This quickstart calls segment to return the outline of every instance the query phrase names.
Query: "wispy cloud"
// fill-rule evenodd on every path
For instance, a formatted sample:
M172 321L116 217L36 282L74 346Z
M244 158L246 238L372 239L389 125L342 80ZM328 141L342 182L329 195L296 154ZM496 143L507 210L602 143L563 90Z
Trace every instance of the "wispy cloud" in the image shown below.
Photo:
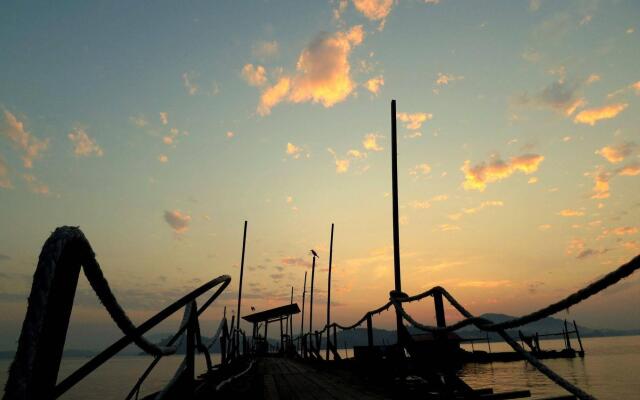
M253 86L258 87L262 86L267 83L266 71L264 67L260 65L246 64L242 69L241 74L243 78L249 85Z
M87 157L93 155L100 157L104 155L102 148L87 134L85 129L81 127L75 127L68 135L69 140L73 143L74 147L74 155L82 157Z
M597 108L585 109L577 114L574 119L574 123L589 124L587 125L593 126L599 121L614 118L623 111L627 108L628 104L624 103L617 103Z
M260 59L264 59L276 56L279 51L279 44L276 40L268 41L261 40L253 44L252 48L252 52L253 56Z
M385 22L393 6L394 2L393 0L353 0L353 3L357 11L363 14L368 19L372 21L380 21L379 27L380 31L384 28Z
M199 86L194 82L197 77L197 74L188 72L184 72L182 75L182 79L185 89L189 95L193 95L197 94L199 90Z
M2 129L3 134L22 155L23 164L25 168L33 168L33 161L41 156L41 153L48 149L49 139L42 140L38 139L25 129L24 123L16 118L14 114L6 110L5 109L4 114L5 123Z
M473 190L484 191L488 183L496 182L504 179L519 171L525 174L530 174L537 171L540 164L544 159L543 155L533 154L526 154L516 157L511 157L509 161L503 161L496 155L491 157L489 161L472 166L470 160L466 160L460 170L464 173L465 179L463 186L465 190Z
M617 170L617 174L621 176L636 176L640 175L640 163L636 162L637 163L632 163L621 168Z
M420 129L423 123L432 119L433 115L429 113L417 112L419 113L414 113L398 112L397 115L397 119L403 122L405 122L405 126L407 129L414 130Z
M362 142L363 147L367 150L372 151L378 152L383 150L383 149L378 143L378 139L382 138L382 136L378 134L374 133L368 133L370 134L366 134Z
M632 142L626 142L621 144L613 145L609 145L602 148L596 151L596 154L599 154L612 164L616 164L624 161L624 159L632 154L638 146Z
M335 151L333 149L329 148L328 147L328 152L333 156L335 164L336 172L339 174L346 173L349 169L350 164L350 160L346 158L339 158Z
M378 76L370 79L365 82L364 87L370 92L375 95L377 95L381 89L384 84L384 79L382 75Z
M413 177L417 178L421 176L425 176L429 174L430 173L432 168L429 164L425 163L421 163L421 164L416 165L409 170L409 175L413 176Z
M572 209L564 209L560 211L557 214L563 217L576 217L583 216L585 215L584 211Z
M285 150L287 155L294 159L298 159L304 156L309 159L309 153L305 151L305 149L290 142L288 142L286 146L286 150Z
M420 200L415 200L409 203L410 206L415 209L427 209L431 207L433 203L446 201L449 197L446 195L437 195L432 197L428 200L418 201Z
M35 176L27 173L28 174L23 174L23 178L27 184L30 191L37 194L46 196L50 194L50 191L48 186L42 182Z
M159 114L162 125L167 125L168 123L168 113L166 112L160 112ZM146 123L145 122L142 126L146 125Z
M178 210L171 211L164 211L164 219L167 223L174 231L175 233L180 234L184 233L188 230L191 220L191 216Z
M363 42L365 33L362 26L358 25L345 32L340 31L333 34L320 34L301 52L296 65L296 73L292 75L282 75L274 85L268 87L262 92L257 111L260 115L268 115L273 107L284 100L294 103L300 103L307 102L320 103L325 107L330 107L345 100L352 92L356 85L351 77L349 57L353 48Z

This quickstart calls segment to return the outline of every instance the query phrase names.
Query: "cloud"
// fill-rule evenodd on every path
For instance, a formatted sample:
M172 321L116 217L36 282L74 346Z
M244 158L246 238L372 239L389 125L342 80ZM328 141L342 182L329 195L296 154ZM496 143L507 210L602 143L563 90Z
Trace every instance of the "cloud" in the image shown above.
M165 154L160 154L158 157L158 161L162 163L164 163L168 162L168 156L164 155Z
M405 122L405 126L407 129L414 130L420 129L424 122L432 119L433 115L429 113L424 113L420 112L411 114L403 112L395 114L400 121Z
M552 228L552 225L548 224L543 224L538 226L538 229L542 231L546 231Z
M587 258L588 258L599 255L604 254L611 250L612 249L599 249L601 250L588 248L581 251L576 255L576 259L583 260Z
M261 116L268 115L273 107L282 101L286 100L293 103L300 103L307 102L320 103L325 107L330 107L345 100L352 92L356 85L352 79L350 69L349 57L353 48L363 42L365 32L360 24L345 32L340 31L333 34L320 34L300 53L296 66L296 73L291 76L283 75L275 85L267 87L262 93L257 111Z
M584 216L585 214L583 211L571 209L564 209L560 211L557 214L564 217L573 217Z
M384 84L384 79L382 75L378 76L370 79L366 81L364 85L367 90L372 93L376 95L378 94L381 88Z
M302 156L303 156L305 152L303 148L295 145L289 142L288 142L286 146L286 154L290 156L294 159L298 159ZM309 155L307 152L306 156L308 159Z
M24 168L32 168L34 160L40 157L41 153L47 149L49 143L49 139L41 140L33 136L30 132L26 131L25 127L23 122L18 120L11 112L4 110L5 123L2 132L8 140L12 143L15 148L22 152L22 157Z
M576 110L586 105L586 100L580 96L580 92L583 86L594 81L594 75L582 80L569 80L565 78L566 72L563 66L550 72L554 75L558 75L560 78L553 82L539 92L531 96L526 93L517 98L518 103L525 105L532 104L551 109L567 117L573 115Z
M636 176L640 175L640 163L632 163L621 168L617 171L618 175L623 176Z
M415 177L424 176L428 175L431 171L431 167L430 165L426 163L422 163L422 164L415 165L414 167L410 168L409 173L410 175Z
M339 158L334 150L330 148L328 148L329 153L331 153L334 159L336 168L336 171L338 174L345 173L348 171L350 164L350 160L348 159L341 159Z
M161 122L163 125L167 125L168 123L168 113L166 112L161 112L159 113Z
M599 154L612 164L616 164L622 162L627 157L632 154L637 147L635 143L631 142L627 142L616 145L612 145L606 146L596 151L596 154Z
M140 115L138 116L132 116L129 118L131 122L132 123L139 128L143 128L147 126L149 123L144 116Z
M462 211L465 214L475 214L485 208L490 207L501 207L505 204L501 201L497 201L493 200L495 201L485 201L481 202L479 206L471 208L463 208Z
M457 231L462 229L459 226L450 224L441 224L438 226L440 230L445 232L448 231Z
M435 80L436 85L441 86L448 85L449 83L464 79L464 76L458 76L451 74L443 73L439 72L436 81Z
M389 14L393 6L393 0L353 0L353 3L356 9L368 19L372 21L380 21L379 29L382 30L385 24L386 18Z
M189 95L194 95L198 93L199 89L198 85L194 84L194 79L198 76L195 74L186 72L182 74L182 78L183 84L186 90Z
M347 152L347 156L351 157L355 159L363 159L367 157L367 153L356 149L352 149Z
M543 155L533 154L526 154L512 158L508 161L503 161L497 156L493 156L489 162L482 162L472 167L469 159L465 161L461 169L465 176L465 180L463 186L465 190L473 190L484 191L488 183L496 182L506 178L519 171L525 174L530 174L537 171L540 164L544 159Z
M192 218L191 216L181 212L180 210L175 210L171 211L164 211L164 219L167 223L176 233L181 234L187 231Z
M252 53L254 57L263 59L267 58L272 57L278 54L279 50L279 45L276 40L270 41L266 41L262 40L255 43L252 48Z
M13 187L11 180L9 176L9 170L8 166L6 162L2 156L0 156L0 188L9 189Z
M404 137L410 139L414 139L420 137L422 137L422 133L418 131L413 131L404 135Z
M235 135L236 134L232 131L227 131L226 133L226 137L230 139L234 137Z
M611 229L605 229L603 233L603 234L607 235L608 234L612 234L617 236L632 235L638 233L638 229L637 227L629 226L620 226L622 227L618 227Z
M538 183L539 179L536 177L533 177L529 178L529 179L527 183L532 184L534 184Z
M38 179L38 178L31 174L24 174L23 177L30 191L34 193L46 196L50 193L49 187Z
M463 281L458 283L457 286L459 287L482 288L495 288L507 286L511 285L511 280L486 280L484 281Z
M291 79L287 77L283 77L274 85L269 87L263 91L260 97L260 102L257 109L258 114L262 116L270 114L272 108L286 98L289 93L291 85Z
M440 202L445 201L449 198L448 197L447 195L437 195L432 197L432 198L428 200L422 201L415 200L408 204L413 208L418 209L427 209L431 207L434 202Z
M247 83L252 86L258 87L263 86L267 82L266 71L264 67L260 65L255 66L252 64L246 64L242 69L241 74Z
M580 112L576 115L574 119L574 123L588 124L589 125L594 126L598 121L602 120L615 118L616 116L627 108L628 104L624 103L617 103L608 105L598 108L586 109Z
M368 133L370 134L366 134L364 138L362 143L363 147L367 150L378 152L383 150L383 149L377 142L378 139L384 137L380 135L373 133Z
M593 199L604 199L610 197L610 188L609 181L611 177L611 173L601 170L592 174L594 181L593 193L591 197Z
M600 75L593 73L595 74L588 75L590 76L586 79L586 83L589 84L591 84L600 81L601 79Z
M301 257L293 257L289 256L281 259L280 261L283 265L288 266L306 267L310 267L311 266L311 262L306 259L304 259Z
M96 144L96 143L93 139L89 137L84 128L80 127L76 127L75 129L68 134L68 138L70 139L74 146L74 154L77 156L86 157L90 156L94 154L99 157L103 156L103 151L100 146Z

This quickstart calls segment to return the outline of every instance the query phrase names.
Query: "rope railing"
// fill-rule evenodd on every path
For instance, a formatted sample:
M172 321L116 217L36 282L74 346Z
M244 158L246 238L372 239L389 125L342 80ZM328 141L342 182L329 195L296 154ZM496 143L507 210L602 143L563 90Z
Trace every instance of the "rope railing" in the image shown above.
M551 380L580 399L595 399L591 395L571 383L552 370L523 348L504 331L534 322L569 308L610 287L640 269L640 255L611 272L560 300L526 315L498 323L494 323L487 319L474 316L465 308L444 288L437 286L413 296L401 296L392 291L389 302L378 308L368 312L360 319L353 324L347 326L336 323L327 324L316 334L321 334L334 326L344 331L354 329L361 325L374 314L378 314L393 306L403 319L415 328L436 334L441 334L456 331L466 326L473 325L482 331L498 333L507 344ZM445 327L436 327L420 323L404 310L403 304L421 300L436 294L442 294L456 310L461 313L464 319L452 325ZM305 337L310 333L298 335L298 338Z
M29 297L29 302L19 341L17 352L9 371L9 376L5 388L4 399L25 398L57 398L113 356L130 344L134 343L145 352L158 358L175 352L177 348L173 345L188 327L182 324L172 339L164 346L155 345L142 337L145 333L211 289L218 288L197 312L198 317L226 288L232 279L227 275L222 275L197 288L138 326L134 325L119 304L102 272L90 244L79 228L64 226L56 229L46 241L40 255ZM79 275L81 268L87 278L90 285L124 336L56 385L61 358Z

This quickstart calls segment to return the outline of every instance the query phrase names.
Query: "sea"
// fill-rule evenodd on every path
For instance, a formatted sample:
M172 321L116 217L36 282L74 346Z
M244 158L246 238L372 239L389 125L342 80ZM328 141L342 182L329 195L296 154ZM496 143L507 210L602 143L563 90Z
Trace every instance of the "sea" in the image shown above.
M586 353L585 358L544 360L546 364L567 379L599 399L640 399L640 336L584 338L583 345ZM527 389L531 391L533 400L568 394L527 363L522 361L509 363L467 364L458 374L473 388L492 388L497 392ZM97 399L123 399L134 385L140 375L152 360L147 356L117 356L106 363L60 398L69 400L78 399L88 400ZM161 361L146 380L141 391L141 396L161 389L170 379L184 356L167 356ZM88 358L71 357L63 359L59 375L61 378L67 376L86 362ZM563 340L546 340L541 342L542 349L562 349ZM0 382L5 382L11 360L3 359L0 363ZM491 343L491 351L508 351L507 345L502 343ZM199 372L205 370L205 360L198 356L196 367ZM488 343L474 343L474 349L488 351ZM342 349L343 355L353 356L352 349ZM212 354L214 363L219 362L219 354Z

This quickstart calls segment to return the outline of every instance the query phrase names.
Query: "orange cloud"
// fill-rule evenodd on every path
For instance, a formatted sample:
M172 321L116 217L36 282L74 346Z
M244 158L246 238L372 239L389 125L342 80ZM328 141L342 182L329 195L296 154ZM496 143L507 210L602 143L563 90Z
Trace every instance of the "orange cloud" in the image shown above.
M381 135L373 133L372 133L365 135L365 136L362 143L364 148L367 150L378 152L383 150L383 148L377 143L377 139L382 137Z
M584 216L585 213L583 211L570 209L564 209L559 212L558 211L558 215L565 217L573 217Z
M269 87L262 93L260 103L257 110L260 115L267 115L275 105L284 100L295 103L309 102L320 103L325 107L331 107L337 103L344 101L352 92L356 85L351 78L349 56L353 48L364 41L364 31L361 25L357 25L346 32L337 32L331 35L327 34L320 34L300 54L296 67L296 74L292 76L282 76L274 86Z
M188 215L178 210L171 211L165 211L164 218L167 223L176 233L181 234L187 231L192 218Z
M276 84L266 89L261 95L259 104L257 110L258 114L262 115L262 116L270 114L272 108L286 98L289 92L291 84L291 79L287 77L282 77Z
M356 149L352 149L347 152L347 155L356 159L362 159L367 157L367 153L360 151Z
M409 172L410 175L416 177L427 175L431 172L431 167L430 165L426 163L422 163L415 166L410 169Z
M73 131L68 134L68 137L74 145L74 155L79 156L87 157L93 154L99 157L103 155L103 150L95 142L92 138L90 138L84 129L80 127L76 127Z
M304 149L289 142L288 141L286 148L286 154L290 156L295 159L299 159L303 154L304 156ZM307 157L309 157L309 154L306 154Z
M395 114L400 121L405 122L405 126L407 129L414 130L420 129L424 122L432 119L433 115L429 113L420 113L422 112L410 114L403 112Z
M442 73L438 72L438 77L436 80L436 85L441 86L446 85L452 82L465 79L464 78L464 76L458 76L451 74Z
M637 146L633 143L628 142L617 145L612 145L606 146L595 152L600 155L609 161L609 162L614 164L622 162L625 158L632 154Z
M503 161L499 157L495 156L487 163L483 162L475 166L471 166L470 160L466 160L460 170L465 174L465 180L463 186L465 190L473 190L484 191L488 183L492 183L506 178L519 171L525 174L530 174L537 171L541 162L545 159L543 156L535 154L526 154L521 156L513 157L507 162Z
M604 199L610 197L610 188L609 181L611 177L611 174L605 171L600 171L593 174L594 182L593 193L591 197L593 199Z
M633 163L628 165L621 168L617 171L618 175L623 176L636 176L640 175L640 163Z
M618 103L609 105L598 108L587 109L580 112L576 115L574 119L574 123L578 123L587 124L593 126L600 120L611 119L616 117L616 116L627 108L628 104L624 103Z
M42 152L48 148L49 140L41 140L35 137L29 132L25 130L24 123L20 121L10 112L6 110L4 111L5 125L2 132L13 145L17 149L23 153L22 157L24 168L32 168L34 159L39 158Z
M161 153L158 157L158 161L162 163L164 163L168 162L168 157L166 155L162 154Z
M166 112L161 112L159 113L161 122L163 125L167 125L168 123L168 113ZM146 125L146 123L143 125L142 126Z
M372 78L365 82L364 87L372 93L377 95L384 84L384 80L383 76L380 76Z
M266 75L266 71L264 67L260 65L255 66L252 64L247 64L242 68L241 75L249 85L258 87L264 85L267 81Z
M618 227L611 229L607 229L603 232L605 235L610 234L616 235L617 236L632 235L637 233L639 228L635 227L629 226L624 226L622 227Z
M386 18L389 14L393 6L393 0L353 0L353 3L357 11L361 13L370 20L375 21L381 21L379 28L381 30L384 26Z
M340 174L347 172L349 168L350 164L350 160L348 159L340 159L337 155L335 151L333 149L329 148L328 150L332 155L334 158L337 173Z

